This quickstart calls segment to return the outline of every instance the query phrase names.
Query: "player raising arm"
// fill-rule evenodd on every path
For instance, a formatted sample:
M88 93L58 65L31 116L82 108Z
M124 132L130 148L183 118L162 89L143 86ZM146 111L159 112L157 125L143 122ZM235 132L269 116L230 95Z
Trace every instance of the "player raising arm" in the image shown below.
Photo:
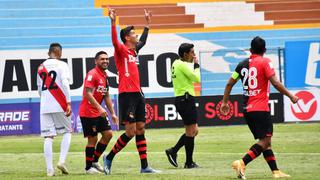
M57 168L61 170L63 174L68 174L68 171L66 167L65 162L69 149L71 138L71 117L70 119L71 111L70 88L70 77L68 64L60 60L62 53L62 48L60 44L56 43L51 43L49 50L49 58L38 67L37 84L40 97L40 116L41 136L44 137L44 153L47 169L47 176L54 176L55 172L53 166L53 154L52 150L53 138L58 134L63 134L60 150L60 157Z
M145 44L144 38L146 42L146 29L140 44L138 40L133 26L129 26L121 30L120 35L121 39L124 44L122 44L118 41L116 29L116 17L115 10L109 8L109 15L112 25L112 42L115 50L114 57L119 77L119 113L121 124L125 126L125 132L120 136L112 149L107 156L104 156L104 169L106 174L111 174L111 167L113 159L117 153L121 151L133 137L135 137L137 150L139 154L141 165L140 173L157 173L158 171L150 167L147 160L147 142L145 136L145 124L146 120L145 115L145 99L140 84L140 79L139 75L137 51ZM150 21L151 13L145 10L145 16L148 24Z
M266 51L265 42L261 37L255 37L251 42L251 48L250 50L252 54L249 59L247 59L239 63L227 84L225 88L223 100L220 111L221 113L226 115L230 110L228 103L231 90L238 80L241 79L243 85L244 95L243 93L244 102L243 106L245 119L255 139L258 139L258 142L252 146L248 152L241 160L237 160L232 163L232 167L236 170L239 179L245 179L245 169L248 163L252 161L262 153L272 172L274 178L290 177L278 169L273 151L271 148L271 140L273 132L273 125L271 118L268 102L269 101L270 83L281 93L289 97L293 103L297 103L298 98L290 93L277 78L271 61L263 56Z

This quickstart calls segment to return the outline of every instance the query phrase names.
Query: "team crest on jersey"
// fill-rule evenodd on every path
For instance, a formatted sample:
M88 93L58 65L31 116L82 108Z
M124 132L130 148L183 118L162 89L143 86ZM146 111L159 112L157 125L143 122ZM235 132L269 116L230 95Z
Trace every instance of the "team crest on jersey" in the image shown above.
M87 81L91 81L93 76L92 75L88 75L87 80Z
M272 63L273 62L269 62L269 65L271 69L274 69L274 67Z

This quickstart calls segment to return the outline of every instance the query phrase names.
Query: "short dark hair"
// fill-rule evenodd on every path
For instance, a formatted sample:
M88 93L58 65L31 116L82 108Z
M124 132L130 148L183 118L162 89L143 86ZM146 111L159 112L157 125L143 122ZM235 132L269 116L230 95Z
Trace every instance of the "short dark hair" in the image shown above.
M190 43L182 43L179 48L178 51L179 56L182 58L184 57L184 53L189 53L192 48L194 48L194 45Z
M98 59L100 55L104 54L109 55L104 51L101 51L97 52L95 56L95 60L97 60Z
M134 26L128 26L125 28L121 29L120 33L120 37L123 43L127 42L126 41L125 37L129 35L131 30L134 30Z
M264 54L266 50L266 44L265 40L258 36L256 36L251 42L251 52L255 54Z
M49 53L54 52L56 50L57 50L58 47L60 51L61 49L62 51L62 46L58 43L51 43L49 49Z

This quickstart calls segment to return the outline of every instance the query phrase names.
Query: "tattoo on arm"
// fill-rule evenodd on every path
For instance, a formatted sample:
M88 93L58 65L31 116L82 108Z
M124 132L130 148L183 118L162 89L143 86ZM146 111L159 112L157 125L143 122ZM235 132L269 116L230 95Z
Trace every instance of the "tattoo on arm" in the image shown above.
M91 88L86 87L86 93L93 93L95 91L93 90L95 89Z

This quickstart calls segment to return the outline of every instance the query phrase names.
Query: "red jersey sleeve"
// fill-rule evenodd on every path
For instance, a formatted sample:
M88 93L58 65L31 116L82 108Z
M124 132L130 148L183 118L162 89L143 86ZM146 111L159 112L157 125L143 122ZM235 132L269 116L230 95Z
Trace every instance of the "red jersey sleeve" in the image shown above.
M95 88L96 86L96 82L95 78L93 74L89 72L86 77L84 84L85 89L86 87L91 88Z
M263 64L264 66L264 72L265 76L269 79L274 75L275 75L275 73L273 65L271 61L272 60L266 59Z
M119 42L117 34L116 27L117 26L113 25L111 26L112 30L112 36L111 34L112 38L112 41L114 48L116 52L120 52L121 51L123 47L122 47L123 45Z

